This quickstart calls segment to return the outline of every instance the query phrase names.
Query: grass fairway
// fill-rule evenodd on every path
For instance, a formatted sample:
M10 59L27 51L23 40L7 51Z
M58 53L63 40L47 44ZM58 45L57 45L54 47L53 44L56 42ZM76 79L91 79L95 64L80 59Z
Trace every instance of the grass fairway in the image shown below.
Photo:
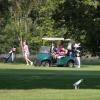
M80 67L82 68L80 69L71 68L59 67L48 67L50 68L38 67L28 66L20 64L2 64L1 62L0 67L0 100L100 100L100 67L99 65L95 66L89 65ZM85 79L84 80L82 84L80 85L80 89L78 90L74 90L73 87L73 83L81 78Z

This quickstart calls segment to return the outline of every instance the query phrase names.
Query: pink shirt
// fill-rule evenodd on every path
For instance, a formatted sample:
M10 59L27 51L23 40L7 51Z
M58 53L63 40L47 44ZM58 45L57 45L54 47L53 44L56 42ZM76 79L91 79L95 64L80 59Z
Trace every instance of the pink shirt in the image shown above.
M29 50L28 45L26 45L22 48L24 49L24 53L29 54Z

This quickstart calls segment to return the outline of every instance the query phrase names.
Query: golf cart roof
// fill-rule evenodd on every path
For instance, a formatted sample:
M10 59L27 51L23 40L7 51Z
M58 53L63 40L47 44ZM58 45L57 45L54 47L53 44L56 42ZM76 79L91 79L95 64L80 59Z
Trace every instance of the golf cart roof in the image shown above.
M49 37L51 38L43 38L41 39L51 41L60 40L64 40L64 38L53 38Z
M71 41L71 39L63 39L66 41Z
M71 39L58 38L54 38L50 37L51 38L42 38L43 40L52 41L62 40L65 41L63 40L67 41L70 41Z

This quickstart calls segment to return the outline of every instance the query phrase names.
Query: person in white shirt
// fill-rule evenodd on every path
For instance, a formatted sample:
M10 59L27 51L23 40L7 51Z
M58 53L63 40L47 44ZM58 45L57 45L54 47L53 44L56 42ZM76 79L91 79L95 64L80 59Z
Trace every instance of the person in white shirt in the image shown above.
M80 50L78 48L80 47L80 43L75 43L74 45L76 57L76 60L77 68L80 68Z

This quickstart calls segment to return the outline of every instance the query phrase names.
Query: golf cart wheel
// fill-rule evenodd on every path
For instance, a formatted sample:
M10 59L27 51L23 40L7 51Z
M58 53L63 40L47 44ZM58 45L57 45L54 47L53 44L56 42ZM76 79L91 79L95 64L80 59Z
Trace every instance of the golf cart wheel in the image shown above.
M50 66L50 62L48 61L42 61L41 64L41 66L48 67Z
M41 61L36 59L35 59L33 64L36 66L41 66Z
M74 61L69 61L67 65L69 66L67 67L74 67Z

